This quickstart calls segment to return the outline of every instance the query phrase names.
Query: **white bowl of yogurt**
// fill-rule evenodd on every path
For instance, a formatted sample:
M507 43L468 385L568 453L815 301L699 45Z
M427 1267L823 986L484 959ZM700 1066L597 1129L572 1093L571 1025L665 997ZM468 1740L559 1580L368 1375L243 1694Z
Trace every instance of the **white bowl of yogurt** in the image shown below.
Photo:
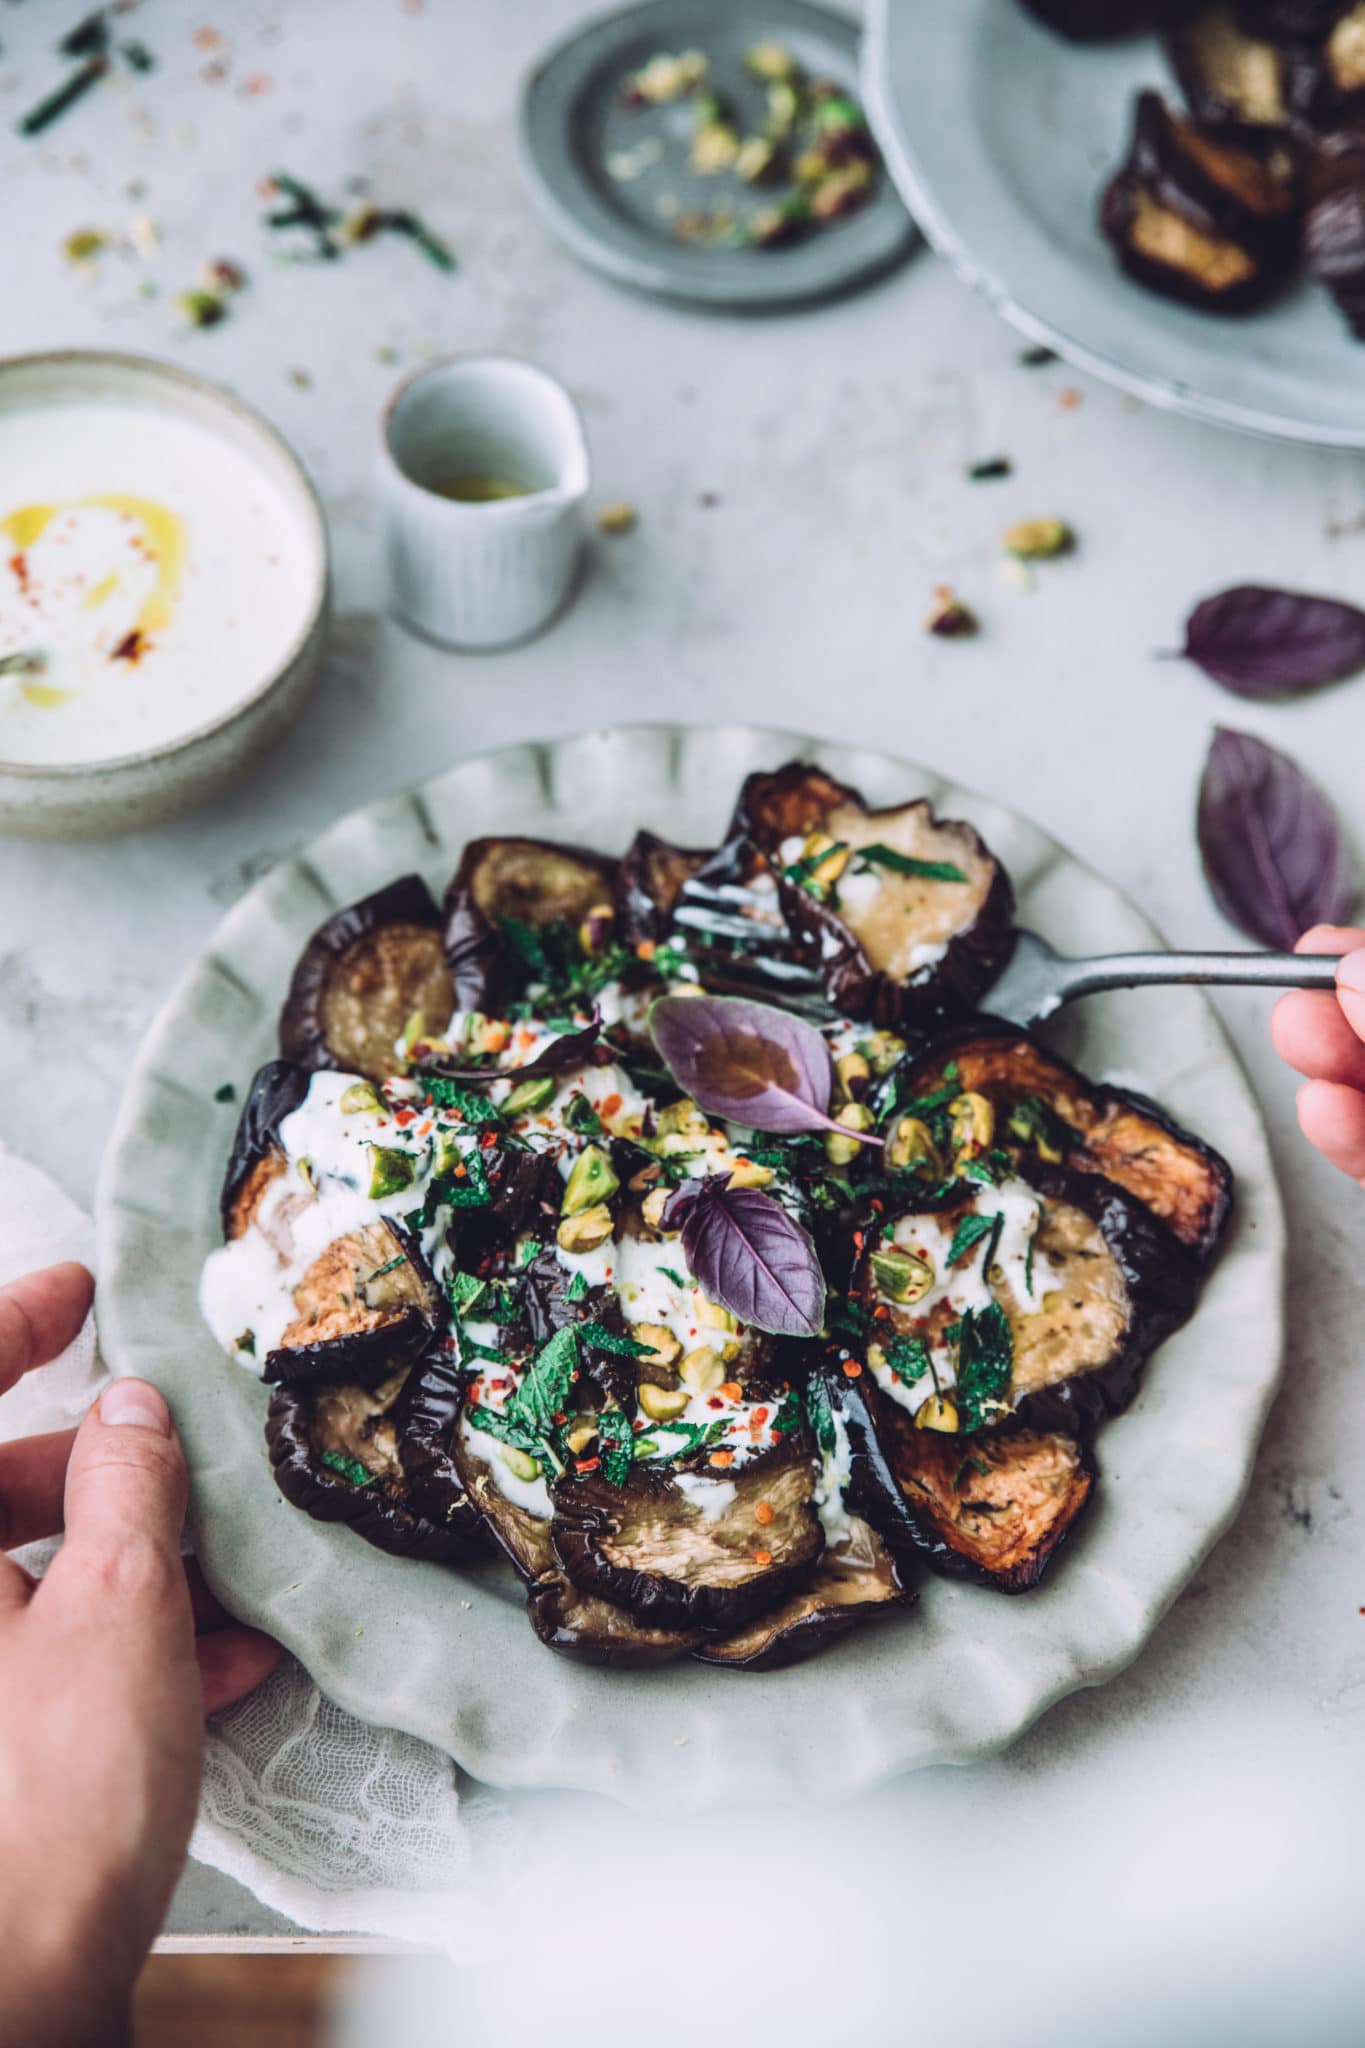
M284 441L250 408L226 390L151 358L70 351L0 360L0 831L38 837L98 836L160 823L227 787L253 754L276 738L297 711L320 664L328 602L328 554L323 517L307 475Z

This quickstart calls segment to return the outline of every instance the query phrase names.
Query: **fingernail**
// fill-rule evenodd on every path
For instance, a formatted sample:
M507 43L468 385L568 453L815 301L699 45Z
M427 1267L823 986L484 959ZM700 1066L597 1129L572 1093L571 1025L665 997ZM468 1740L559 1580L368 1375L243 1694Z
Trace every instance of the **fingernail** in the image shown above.
M171 1421L167 1404L158 1390L150 1384L137 1380L118 1380L105 1391L99 1405L101 1421L107 1425L132 1425L151 1429L165 1436L170 1435Z
M1340 961L1337 971L1337 980L1339 986L1356 993L1365 993L1365 948L1360 948L1348 954Z

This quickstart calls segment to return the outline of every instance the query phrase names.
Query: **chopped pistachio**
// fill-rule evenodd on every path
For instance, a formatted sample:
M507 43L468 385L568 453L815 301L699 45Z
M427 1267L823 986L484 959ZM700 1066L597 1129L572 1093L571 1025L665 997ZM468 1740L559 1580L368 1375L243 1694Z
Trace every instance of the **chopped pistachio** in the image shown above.
M684 1412L691 1397L686 1389L666 1389L645 1381L638 1389L638 1405L650 1419L656 1421L674 1420Z
M619 536L631 532L639 521L636 506L626 501L615 501L603 507L597 516L599 529L604 535Z
M745 56L746 67L754 76L769 82L790 81L795 78L797 69L794 57L783 45L774 41L764 41L751 46Z
M735 168L740 151L740 138L731 124L718 116L700 122L694 133L690 155L690 167L695 174L702 176L715 175Z
M824 1142L825 1154L830 1163L836 1167L849 1165L858 1157L862 1149L862 1140L854 1134L870 1130L873 1122L872 1112L863 1103L849 1103L837 1112L835 1121L843 1128L839 1131L827 1131Z
M974 636L979 630L979 622L975 614L957 598L950 588L942 586L935 593L933 603L926 619L926 630L937 637L954 638Z
M604 1201L578 1214L566 1217L559 1224L556 1235L560 1248L568 1253L579 1254L597 1249L612 1237L614 1227L611 1211Z
M227 302L220 294L199 289L181 291L176 298L177 309L191 325L197 328L206 328L221 322L227 316Z
M633 103L659 105L675 101L696 88L706 77L709 66L707 57L700 50L688 50L678 53L658 52L637 72L627 79L624 89L626 98Z
M108 237L102 230L93 228L75 230L67 236L63 244L63 253L67 261L77 266L89 266L100 252L108 246Z
M936 1393L929 1396L916 1411L914 1419L916 1428L945 1433L957 1433L959 1429L959 1417L955 1402L947 1395Z
M1003 544L1008 554L1023 561L1053 558L1070 552L1075 547L1075 536L1072 528L1059 517L1044 517L1018 522L1003 534Z
M776 159L776 144L769 139L758 135L744 138L735 157L734 168L737 176L749 183L760 183L773 169Z

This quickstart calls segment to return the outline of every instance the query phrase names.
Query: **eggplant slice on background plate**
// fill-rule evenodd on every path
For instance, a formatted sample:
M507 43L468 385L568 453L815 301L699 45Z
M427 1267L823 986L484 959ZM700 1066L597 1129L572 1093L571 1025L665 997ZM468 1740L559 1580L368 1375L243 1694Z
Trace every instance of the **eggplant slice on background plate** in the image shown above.
M418 1016L435 1028L443 1028L455 1007L454 983L442 947L440 913L424 881L411 874L333 915L315 933L299 959L280 1019L280 1046L284 1059L302 1068L340 1070L379 1080L404 1070L397 1044Z
M970 1009L1007 963L1013 944L1013 892L1006 872L970 825L936 818L927 799L871 811L857 791L808 764L793 761L775 772L747 778L730 826L730 843L756 847L776 875L779 904L799 951L821 973L829 1000L841 1012L888 1029L921 1029Z
M1172 112L1155 92L1143 92L1137 101L1133 138L1127 162L1103 193L1100 222L1124 269L1137 283L1207 311L1245 312L1263 304L1289 282L1297 266L1302 220L1302 182L1295 153L1281 141L1233 137Z

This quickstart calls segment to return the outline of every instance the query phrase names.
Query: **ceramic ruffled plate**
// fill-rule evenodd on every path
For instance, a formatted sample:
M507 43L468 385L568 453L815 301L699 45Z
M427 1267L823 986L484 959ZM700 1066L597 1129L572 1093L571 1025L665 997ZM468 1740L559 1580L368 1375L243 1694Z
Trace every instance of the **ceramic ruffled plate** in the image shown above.
M295 957L312 929L339 906L416 867L439 889L468 837L524 831L621 850L639 824L694 844L720 832L742 776L803 752L883 804L920 794L978 826L1014 875L1024 921L1073 951L1144 946L1155 934L1123 897L1020 816L901 761L766 729L630 727L488 754L340 821L301 858L281 863L229 913L150 1031L131 1076L99 1190L102 1345L115 1370L153 1378L172 1400L192 1464L194 1535L208 1580L229 1608L279 1637L343 1707L432 1741L493 1785L596 1790L656 1809L707 1807L738 1796L850 1792L919 1765L966 1761L1003 1747L1062 1695L1110 1676L1131 1660L1237 1511L1281 1363L1283 1216L1256 1102L1209 1005L1189 990L1096 999L1073 1010L1056 1037L1091 1073L1134 1076L1233 1161L1239 1197L1230 1236L1194 1321L1156 1355L1136 1406L1100 1435L1101 1493L1095 1510L1039 1592L1018 1599L930 1578L916 1609L855 1635L806 1665L759 1676L683 1664L638 1674L570 1665L533 1638L511 1570L491 1563L464 1575L391 1557L295 1511L275 1489L262 1440L266 1389L220 1355L196 1314L199 1267L218 1237L217 1190L237 1111L214 1095L229 1080L241 1096L255 1066L275 1052L275 1020Z
M1100 187L1128 150L1135 93L1149 85L1178 100L1172 72L1155 37L1081 47L1047 31L1014 0L953 0L951 5L915 6L900 0L870 0L863 54L863 97L886 161L907 204L934 247L1016 327L1084 369L1157 404L1228 427L1328 446L1365 447L1365 385L1362 352L1326 291L1305 282L1262 312L1234 317L1209 315L1155 296L1122 277L1096 222Z

